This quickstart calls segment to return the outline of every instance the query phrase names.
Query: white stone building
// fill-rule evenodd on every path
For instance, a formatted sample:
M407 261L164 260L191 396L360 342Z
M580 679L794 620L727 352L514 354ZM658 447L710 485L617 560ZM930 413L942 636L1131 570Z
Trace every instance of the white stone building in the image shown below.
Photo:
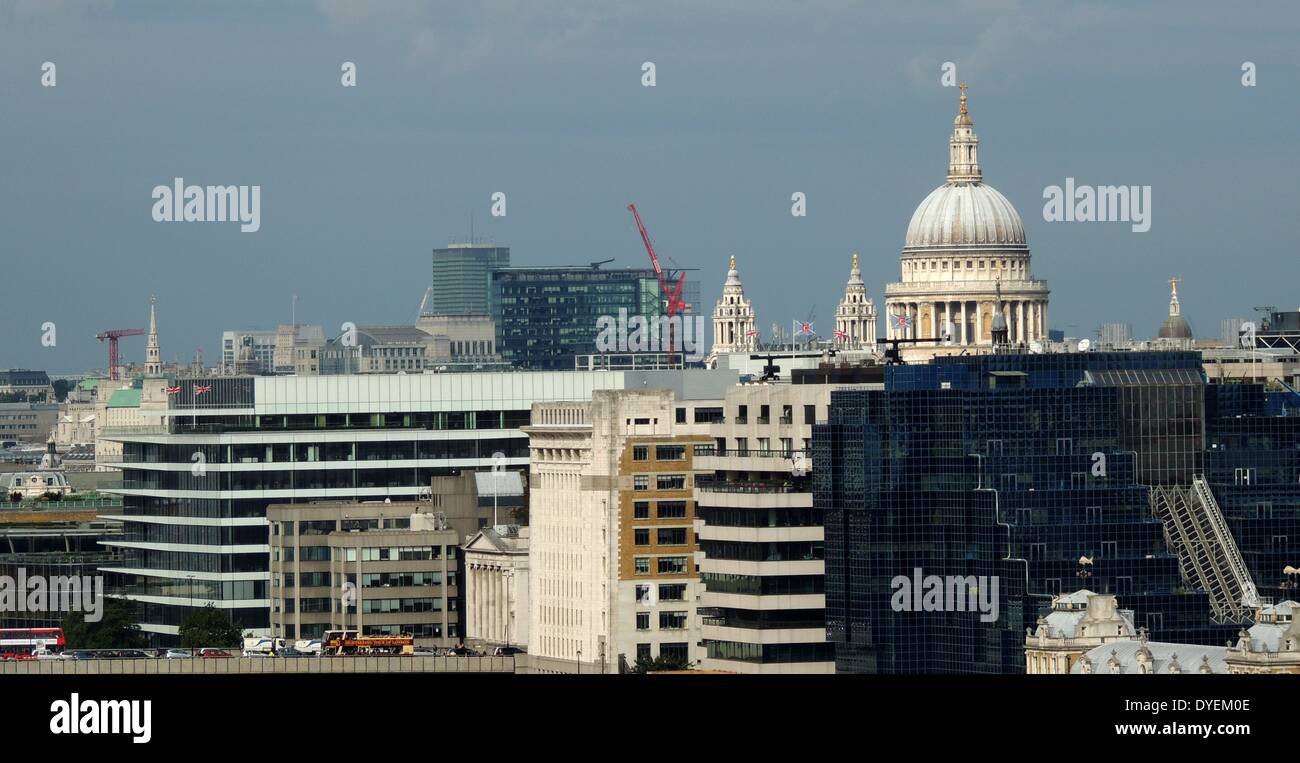
M527 647L529 638L529 550L530 528L510 525L481 529L467 540L464 547L463 575L465 590L465 637L476 644Z
M917 207L909 224L901 257L901 281L885 286L890 339L944 339L957 347L991 346L999 282L1003 315L1008 327L1008 341L1016 346L1047 337L1047 309L1049 290L1046 281L1033 278L1023 222L1013 205L993 187L984 183L978 156L978 139L973 131L964 84L951 138L947 182L930 193ZM917 349L925 354L935 354L934 348Z

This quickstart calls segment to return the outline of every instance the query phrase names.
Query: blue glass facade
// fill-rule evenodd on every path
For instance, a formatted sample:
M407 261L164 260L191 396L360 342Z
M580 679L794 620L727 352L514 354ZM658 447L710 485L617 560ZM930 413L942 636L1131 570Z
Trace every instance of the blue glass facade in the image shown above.
M1023 638L1055 595L1080 589L1113 594L1160 640L1222 645L1238 627L1213 623L1207 594L1185 583L1149 501L1150 485L1184 485L1205 472L1263 596L1279 596L1282 566L1297 563L1300 449L1300 418L1270 418L1263 389L1206 387L1198 352L1119 352L941 358L928 365L890 367L884 391L850 390L833 394L829 421L814 428L814 461L831 466L814 471L814 506L825 512L827 625L840 672L919 673L1023 673ZM978 612L910 606L911 600L895 595L914 574L997 584L998 618L985 623ZM1251 464L1251 485L1233 484Z

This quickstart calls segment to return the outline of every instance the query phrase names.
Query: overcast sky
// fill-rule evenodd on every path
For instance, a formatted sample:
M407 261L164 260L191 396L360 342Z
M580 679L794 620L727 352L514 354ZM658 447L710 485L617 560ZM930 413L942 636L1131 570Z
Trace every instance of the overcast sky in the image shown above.
M626 204L636 202L662 254L699 271L706 314L720 293L728 256L734 254L764 333L815 310L815 327L828 336L854 251L883 318L883 284L899 278L899 250L915 205L944 180L957 91L940 84L941 65L952 60L969 89L985 179L1015 204L1025 221L1035 276L1050 281L1052 327L1083 337L1104 321L1130 321L1137 336L1151 336L1167 312L1169 276L1180 275L1183 311L1200 336L1217 336L1222 317L1251 317L1256 305L1300 306L1299 228L1300 12L1294 0L1243 5L1222 2L1096 3L994 0L948 3L780 2L773 0L623 2L530 0L208 3L9 0L0 5L0 291L1 365L74 372L107 365L97 330L147 326L149 294L157 294L163 358L189 360L198 346L215 363L222 329L270 327L290 320L292 294L298 294L297 319L336 333L340 324L410 323L430 278L430 249L469 235L511 247L515 265L567 264L614 258L620 267L647 262ZM237 224L153 222L151 190L179 176L198 184L261 185L261 230L242 234ZM1136 234L1127 224L1044 222L1043 189L1069 177L1080 184L1152 186L1152 229ZM339 85L343 61L356 62L358 87ZM126 358L143 361L143 338L122 340ZM506 193L507 216L490 218L490 196ZM789 213L794 191L807 194L807 217ZM41 324L57 324L57 346L41 346ZM57 65L57 87L40 86L45 61ZM1257 65L1257 87L1241 86L1245 61ZM644 61L656 63L656 87L641 86Z

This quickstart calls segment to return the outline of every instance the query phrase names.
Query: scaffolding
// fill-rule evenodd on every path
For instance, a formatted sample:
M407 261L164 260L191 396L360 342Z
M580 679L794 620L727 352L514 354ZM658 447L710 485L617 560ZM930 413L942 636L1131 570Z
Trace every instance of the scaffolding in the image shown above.
M1204 589L1209 595L1215 623L1252 623L1255 610L1260 604L1258 592L1212 491L1202 475L1194 476L1191 486L1158 486L1151 488L1150 499L1153 512L1161 520L1166 543L1178 555L1182 579L1189 585Z

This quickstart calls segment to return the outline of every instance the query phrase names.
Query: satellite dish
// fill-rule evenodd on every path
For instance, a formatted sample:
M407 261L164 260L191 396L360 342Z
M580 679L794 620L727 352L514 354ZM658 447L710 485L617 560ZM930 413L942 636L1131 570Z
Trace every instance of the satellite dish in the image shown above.
M1081 352L1085 352L1089 350L1091 346L1090 340L1085 338L1079 341L1078 346L1078 350Z
M1043 346L1041 342L1034 340L1036 341L1031 341L1029 346L1031 353L1036 354L1041 354L1043 351Z

